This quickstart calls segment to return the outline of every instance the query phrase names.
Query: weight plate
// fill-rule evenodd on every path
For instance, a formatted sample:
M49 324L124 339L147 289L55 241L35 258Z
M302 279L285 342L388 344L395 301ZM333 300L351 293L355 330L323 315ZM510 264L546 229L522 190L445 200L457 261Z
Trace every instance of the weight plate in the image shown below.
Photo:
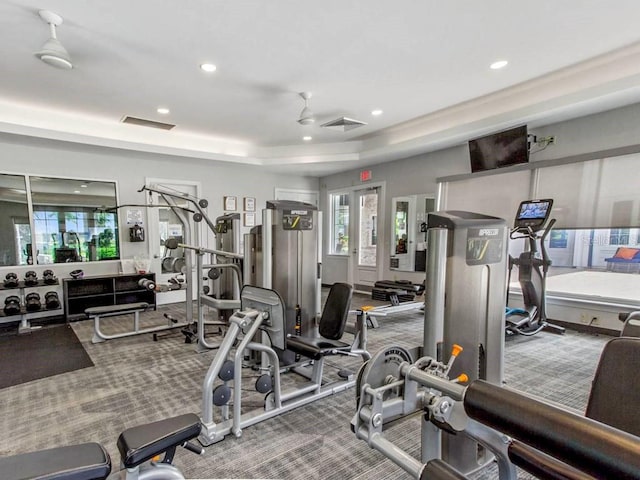
M365 361L358 370L356 378L356 407L358 407L360 400L361 394L362 378L363 373L368 361Z
M218 378L223 381L228 381L233 379L234 373L234 362L230 360L226 360L223 364L219 373L218 374Z
M201 208L207 208L208 206L208 200L204 199L200 199L198 203Z
M373 388L381 387L389 383L390 378L396 380L400 378L400 372L399 368L402 362L414 363L412 357L407 350L402 347L394 346L390 346L382 349L363 365L358 373L356 384L358 403L361 389L363 385L367 384ZM390 390L385 392L384 399L387 399L392 393Z
M173 266L174 257L169 256L167 257L162 258L161 263L163 273L172 271L172 264Z
M172 269L174 273L182 273L182 271L185 267L186 265L184 257L176 257L173 263L172 264Z
M264 374L257 378L255 385L255 389L260 393L264 394L271 391L272 387L272 377L268 374Z
M203 215L200 213L197 212L193 214L193 218L194 222L201 222L203 219Z
M213 404L217 406L222 406L228 403L230 399L231 395L231 389L226 385L219 385L214 388L213 393Z

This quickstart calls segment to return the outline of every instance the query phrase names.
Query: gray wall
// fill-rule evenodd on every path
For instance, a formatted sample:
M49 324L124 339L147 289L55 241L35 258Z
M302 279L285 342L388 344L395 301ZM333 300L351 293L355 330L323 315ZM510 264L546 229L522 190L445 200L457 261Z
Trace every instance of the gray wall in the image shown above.
M370 167L373 182L386 180L384 215L387 224L378 228L384 229L384 242L380 246L384 263L382 277L386 279L407 279L420 283L424 278L424 273L401 272L389 269L391 201L394 196L437 193L437 178L470 173L470 164L467 143L462 145L401 160L386 163ZM530 162L560 158L640 144L640 103L613 110L545 126L529 128L529 132L542 137L552 135L556 136L556 144L530 156ZM325 222L324 231L329 232L330 213L327 202L327 192L336 189L361 185L365 187L368 182L360 182L359 175L360 169L320 178L321 209L326 212L324 216ZM341 260L325 255L325 284L340 280L328 275L339 270L330 267ZM629 182L637 182L637 175L629 175Z
M202 182L202 197L209 200L208 214L213 219L223 213L223 195L235 195L238 200L238 211L242 211L242 197L256 197L257 222L266 201L274 199L274 188L281 188L318 191L318 179L301 175L287 175L267 173L260 167L184 157L151 154L5 134L0 134L0 170L9 173L62 176L67 177L117 181L120 204L145 203L145 194L136 192L145 184L145 178L150 177ZM123 213L120 217L121 258L131 258L136 255L148 255L148 243L130 243ZM87 275L118 272L119 262L115 261L84 263L81 266ZM79 264L60 264L32 268L38 272L51 267L59 277L66 277L69 271L78 268ZM17 271L20 277L28 267L1 267L0 279L9 271Z

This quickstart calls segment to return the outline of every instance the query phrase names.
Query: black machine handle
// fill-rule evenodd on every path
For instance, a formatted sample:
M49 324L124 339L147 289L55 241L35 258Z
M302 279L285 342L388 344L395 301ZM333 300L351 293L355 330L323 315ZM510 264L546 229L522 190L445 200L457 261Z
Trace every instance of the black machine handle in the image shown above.
M204 453L204 449L201 447L195 444L188 441L185 441L181 446L187 450L188 450L199 455L205 454Z

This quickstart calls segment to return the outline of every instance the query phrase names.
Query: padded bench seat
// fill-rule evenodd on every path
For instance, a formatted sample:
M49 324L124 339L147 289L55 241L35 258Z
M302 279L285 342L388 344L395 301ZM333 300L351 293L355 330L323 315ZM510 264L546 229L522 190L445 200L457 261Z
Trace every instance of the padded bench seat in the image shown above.
M107 478L111 471L111 460L105 449L99 443L86 443L77 445L60 447L2 458L0 458L0 477L4 480L23 480L27 479L50 480L102 480Z
M104 306L96 307L92 307L85 309L84 313L89 317L118 315L141 310L146 310L149 306L149 304L145 302L138 302L136 303L132 303L117 305Z
M198 436L201 430L200 418L194 414L187 414L127 429L119 437L117 443L123 465L127 468L133 468L152 458L180 445Z
M303 337L292 336L287 338L287 349L311 359L318 360L327 355L332 355L339 351L350 351L351 345L337 340L333 340L325 338Z

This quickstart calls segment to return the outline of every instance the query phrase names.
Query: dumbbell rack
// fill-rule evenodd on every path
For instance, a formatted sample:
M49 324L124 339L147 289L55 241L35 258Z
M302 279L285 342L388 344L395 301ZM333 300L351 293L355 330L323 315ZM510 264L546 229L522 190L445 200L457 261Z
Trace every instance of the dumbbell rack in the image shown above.
M44 295L41 295L42 305L39 310L31 311L26 311L25 303L26 291L31 289L47 287L54 289L60 283L56 277L55 283L51 282L47 283L42 279L38 279L36 284L26 285L24 281L19 281L17 286L11 287L7 287L0 283L0 293L4 293L12 291L20 293L10 293L4 297L15 294L20 297L21 303L20 312L15 314L7 315L2 309L0 304L0 323L13 322L16 317L20 317L20 323L18 330L18 334L27 333L39 327L31 327L30 320L36 314L44 312L60 312L62 309L63 301L60 297L60 307L53 309L47 309L44 300ZM1 301L3 305L4 298Z

